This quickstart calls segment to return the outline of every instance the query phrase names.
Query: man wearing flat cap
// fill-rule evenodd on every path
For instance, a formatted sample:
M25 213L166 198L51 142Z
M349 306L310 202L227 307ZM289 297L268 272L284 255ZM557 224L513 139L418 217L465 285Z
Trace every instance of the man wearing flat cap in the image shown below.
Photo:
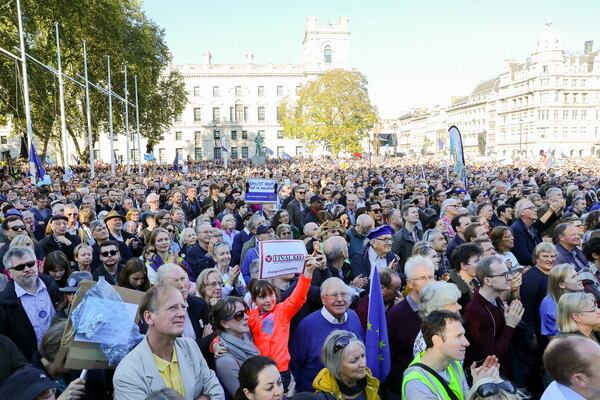
M64 215L53 215L50 219L49 223L51 228L51 233L42 239L39 243L44 251L45 255L58 250L63 252L71 262L75 262L73 252L75 247L82 242L77 235L71 235L67 232L68 228L68 217Z
M351 262L352 266L352 272L354 277L361 275L368 278L374 265L381 269L387 267L395 260L395 255L391 252L392 246L392 236L394 233L393 229L388 225L382 225L371 230L367 235L369 242L366 247L354 255Z

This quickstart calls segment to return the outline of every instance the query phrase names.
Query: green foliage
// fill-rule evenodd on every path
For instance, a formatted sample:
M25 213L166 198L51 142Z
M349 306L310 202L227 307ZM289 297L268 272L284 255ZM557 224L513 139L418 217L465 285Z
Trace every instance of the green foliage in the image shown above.
M332 154L337 154L342 150L350 152L362 152L361 141L368 133L378 119L377 110L371 103L368 94L366 77L359 72L340 69L334 69L313 80L309 81L303 85L299 92L297 101L293 103L288 100L279 107L284 136L303 140L310 149L319 146L331 146Z
M83 47L82 40L86 40L88 59L88 73L90 81L107 88L107 56L111 57L111 82L113 91L124 98L124 65L128 67L128 89L130 102L135 104L134 75L138 75L138 93L140 109L140 132L152 145L158 141L161 133L167 130L175 116L182 112L187 101L182 77L176 73L162 74L170 59L163 30L145 16L138 1L128 0L21 0L26 36L26 52L45 64L57 67L57 57L54 21L59 23L63 72L82 82L84 73ZM48 140L57 141L60 135L60 111L58 93L58 78L54 74L28 60L28 69L33 131L45 144ZM25 117L22 88L21 64L8 57L0 56L0 115L10 115L17 132L25 132ZM85 89L65 79L65 103L68 131L72 138L87 138ZM108 97L95 89L90 87L90 98L93 133L93 139L105 144L108 130ZM0 11L0 46L18 55L19 38L16 6L13 1ZM124 103L113 98L113 121L115 134L125 134ZM135 131L135 108L129 108L130 133ZM88 155L86 145L76 151L85 160Z

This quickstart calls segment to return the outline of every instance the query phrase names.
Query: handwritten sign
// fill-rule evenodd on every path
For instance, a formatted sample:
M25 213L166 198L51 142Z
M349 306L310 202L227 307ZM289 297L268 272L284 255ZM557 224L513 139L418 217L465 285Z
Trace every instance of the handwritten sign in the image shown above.
M246 203L277 203L277 180L271 179L247 179L246 184L246 193L244 199Z
M306 250L304 242L300 240L275 240L271 241L263 241L259 242L260 275L260 279L266 279L289 274L301 274L304 270L304 263L306 255Z

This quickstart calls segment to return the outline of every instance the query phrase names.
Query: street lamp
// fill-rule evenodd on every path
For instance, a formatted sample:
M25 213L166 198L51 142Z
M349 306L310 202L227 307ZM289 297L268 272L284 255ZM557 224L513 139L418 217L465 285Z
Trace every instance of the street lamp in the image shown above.
M217 134L217 125L215 124L213 124L213 139L215 142L214 148L213 151L213 157L216 161L217 159L218 152L216 149L218 148L217 139L218 141Z

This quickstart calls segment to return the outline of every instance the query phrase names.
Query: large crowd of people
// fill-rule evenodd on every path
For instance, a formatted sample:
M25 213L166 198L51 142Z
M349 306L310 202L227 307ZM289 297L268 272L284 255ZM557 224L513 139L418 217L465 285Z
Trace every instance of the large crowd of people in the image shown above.
M276 400L286 397L332 400L503 399L600 399L600 273L600 162L591 159L563 160L556 166L484 161L467 166L463 179L438 159L411 160L390 158L378 163L368 160L270 160L259 166L245 160L231 161L227 169L218 161L191 162L175 172L171 166L147 166L128 175L120 165L114 177L106 167L97 167L92 179L86 166L76 167L67 178L59 167L50 168L51 185L34 184L26 173L2 176L0 191L0 399L105 399ZM87 278L144 293L136 316L143 339L121 360L116 369L81 371L69 369L57 357L78 284ZM390 372L384 377L371 373L366 361L371 278L377 273L387 320ZM261 241L303 240L307 253L304 272L260 280ZM277 200L263 204L247 201L248 179L271 179L277 182Z

